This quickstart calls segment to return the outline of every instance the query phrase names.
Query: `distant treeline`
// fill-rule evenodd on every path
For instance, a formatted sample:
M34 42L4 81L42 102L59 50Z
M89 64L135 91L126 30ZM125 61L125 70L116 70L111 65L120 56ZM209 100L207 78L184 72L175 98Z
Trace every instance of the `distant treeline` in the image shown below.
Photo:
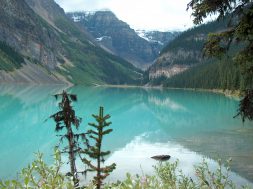
M165 87L189 88L196 88L215 89L219 89L240 90L245 89L251 83L253 83L253 79L251 77L251 81L245 82L245 78L242 77L239 70L237 65L227 58L226 60L216 61L212 63L208 63L196 66L188 70L169 79L159 78L153 81L153 85L160 83Z

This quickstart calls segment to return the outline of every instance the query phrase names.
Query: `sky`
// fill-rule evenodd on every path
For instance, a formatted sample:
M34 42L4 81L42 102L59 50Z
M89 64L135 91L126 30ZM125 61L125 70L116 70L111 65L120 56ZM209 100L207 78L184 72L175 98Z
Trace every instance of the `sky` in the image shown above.
M189 28L193 26L192 19L190 15L191 13L186 11L187 3L191 0L55 0L66 12L77 11L95 11L103 9L107 9L112 11L121 20L129 24L131 28L135 29L154 30L166 31L171 30L184 30Z

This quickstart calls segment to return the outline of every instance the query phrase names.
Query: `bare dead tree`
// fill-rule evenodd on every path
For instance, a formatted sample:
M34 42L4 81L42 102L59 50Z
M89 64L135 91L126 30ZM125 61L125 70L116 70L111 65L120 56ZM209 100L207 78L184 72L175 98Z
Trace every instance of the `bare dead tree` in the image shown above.
M57 100L60 96L61 97L61 101L59 103L59 108L61 110L50 116L55 122L56 123L55 130L57 132L64 130L66 131L66 134L62 135L57 135L61 137L60 139L60 143L62 143L64 139L68 141L68 145L61 150L61 153L67 153L69 158L70 167L70 171L68 175L73 177L73 181L76 188L77 187L79 186L78 172L77 171L76 164L75 162L77 153L80 151L79 140L80 136L85 142L87 146L88 145L88 141L86 138L86 133L76 134L72 131L74 127L77 131L82 120L81 118L76 116L75 111L71 105L71 103L77 101L77 96L73 94L69 94L65 91L64 91L60 94L58 94L54 95Z

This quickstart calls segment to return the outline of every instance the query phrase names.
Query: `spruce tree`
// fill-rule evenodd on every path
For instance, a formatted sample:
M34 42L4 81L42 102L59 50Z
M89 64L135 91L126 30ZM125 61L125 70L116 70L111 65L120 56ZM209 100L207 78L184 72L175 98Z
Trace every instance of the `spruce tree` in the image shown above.
M66 134L62 135L58 135L61 137L60 141L61 143L65 139L67 140L68 144L61 152L63 153L67 153L69 157L70 169L70 173L67 174L73 176L73 181L76 187L80 184L79 183L75 160L76 160L76 156L78 152L80 149L78 140L81 136L84 140L87 145L87 139L86 141L85 133L80 134L76 134L73 132L73 128L74 128L78 129L81 122L81 118L80 118L75 115L75 111L71 105L72 101L77 101L77 96L73 94L69 94L65 91L64 91L60 94L58 94L54 95L56 99L61 96L61 100L59 103L59 107L60 111L50 116L50 118L53 118L56 123L55 131L57 132L61 131L65 128Z
M92 115L95 119L97 123L97 124L93 123L89 123L90 126L94 128L94 130L87 130L90 135L89 137L94 140L95 144L90 146L88 147L90 148L80 151L80 154L85 155L86 155L90 158L96 160L96 164L94 164L89 160L86 158L81 157L82 162L88 166L88 168L84 171L85 173L88 171L92 172L96 172L96 176L94 176L94 185L95 183L97 189L101 188L103 184L103 180L116 168L116 164L114 163L108 166L106 166L102 167L101 163L104 163L104 157L110 154L110 151L102 151L102 147L103 137L108 134L112 132L112 129L106 129L106 127L110 126L112 122L107 122L107 121L110 117L110 115L105 115L104 117L104 111L103 107L99 107L99 115Z

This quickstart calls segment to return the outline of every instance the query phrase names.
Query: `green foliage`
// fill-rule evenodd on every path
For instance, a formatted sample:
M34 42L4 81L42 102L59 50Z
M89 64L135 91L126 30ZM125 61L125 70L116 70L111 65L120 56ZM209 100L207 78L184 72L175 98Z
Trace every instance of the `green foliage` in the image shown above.
M235 189L249 189L249 186L238 186L229 178L230 174L230 166L231 160L228 160L223 166L221 160L218 160L218 168L214 171L210 170L207 162L204 159L203 162L195 166L195 174L196 178L192 178L183 174L182 170L178 168L179 161L172 163L168 162L160 163L156 166L154 166L155 174L151 176L149 175L138 175L134 176L128 173L127 174L125 180L112 183L107 183L102 187L105 189L224 189L228 188ZM48 166L42 159L42 154L38 153L37 155L37 159L21 171L19 179L16 180L0 181L0 188L5 189L53 189L74 189L74 184L68 176L62 174L60 171L62 165L60 152L56 150L54 154L54 165ZM98 187L92 182L80 188L95 189Z
M80 151L81 154L88 155L89 158L97 160L97 164L95 165L89 160L86 158L81 158L81 159L88 167L89 168L85 170L85 174L88 171L92 172L96 172L96 176L94 178L94 185L95 183L97 189L99 189L102 187L104 179L109 176L110 173L116 168L116 164L114 163L108 166L102 167L101 168L101 163L104 163L104 156L110 155L110 151L102 151L102 145L103 137L108 134L112 132L112 129L106 129L105 131L105 128L111 125L111 122L107 122L107 121L110 117L110 115L105 115L104 117L103 107L99 107L99 115L92 115L95 119L98 124L93 123L89 123L89 125L96 129L94 130L89 130L88 133L90 134L90 138L94 140L95 141L95 145L94 146L90 146L88 149Z
M233 189L238 188L243 188L245 189L249 187L245 186L240 187L235 185L229 178L230 168L229 169L230 159L223 167L220 160L218 160L218 168L213 173L209 168L207 163L204 159L201 164L195 166L196 178L192 179L192 178L183 174L182 170L178 170L178 161L171 163L167 162L165 163L161 163L154 167L155 171L155 176L150 176L146 175L140 176L139 175L133 176L127 173L127 178L123 181L105 186L105 188L120 189L180 189L222 189L229 188Z
M0 70L11 71L12 71L16 68L20 68L22 63L24 63L24 61L23 57L12 48L4 42L0 41Z
M234 188L235 188L235 184L230 180L229 179L229 173L230 169L229 165L231 160L228 160L226 163L225 168L222 167L222 163L221 160L218 160L218 165L219 165L215 172L212 172L209 170L207 162L203 161L201 165L196 166L196 174L199 181L198 185L199 185L200 188L204 188L206 187L211 188L224 189L225 187Z
M0 188L3 189L53 189L51 188L58 189L74 189L74 185L71 180L70 177L63 175L60 171L61 167L63 164L61 160L61 156L59 151L56 150L54 154L54 164L50 166L49 166L42 160L43 156L40 152L36 154L37 159L35 160L29 165L25 168L23 168L19 175L19 179L15 180L4 181L0 181Z

